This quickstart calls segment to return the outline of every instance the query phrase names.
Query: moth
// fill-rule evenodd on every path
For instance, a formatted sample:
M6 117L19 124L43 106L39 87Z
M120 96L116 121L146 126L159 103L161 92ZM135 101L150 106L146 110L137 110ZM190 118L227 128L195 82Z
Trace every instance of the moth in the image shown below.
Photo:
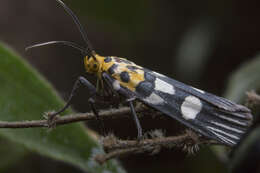
M150 107L167 115L177 120L186 126L206 137L215 140L224 145L233 146L237 144L252 122L252 116L250 110L244 106L240 105L221 97L209 93L177 81L169 77L138 65L124 58L113 56L102 56L96 53L90 43L86 33L75 14L60 0L56 0L72 18L79 30L86 44L84 47L68 41L52 41L33 45L26 49L53 44L63 44L80 50L84 56L84 65L87 73L94 74L97 78L97 88L85 78L80 76L75 83L66 105L60 110L50 116L50 120L65 110L70 104L75 92L79 85L83 85L88 88L90 95L88 101L94 113L98 118L98 112L94 105L101 99L106 100L108 97L113 99L118 96L123 97L129 106L138 131L138 138L142 138L142 129L135 110L134 102L139 101Z

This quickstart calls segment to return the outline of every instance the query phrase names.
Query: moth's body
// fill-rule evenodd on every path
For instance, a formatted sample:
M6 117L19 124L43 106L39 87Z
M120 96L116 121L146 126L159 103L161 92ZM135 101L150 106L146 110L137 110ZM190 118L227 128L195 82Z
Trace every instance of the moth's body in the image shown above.
M52 41L34 45L26 49L52 44L64 44L80 50L84 56L84 62L87 73L94 74L98 77L98 84L97 88L83 77L79 77L75 83L70 96L65 106L60 110L48 117L51 123L54 117L65 110L70 104L76 90L80 84L86 86L90 93L90 97L88 101L94 113L98 117L98 112L95 107L97 96L100 96L99 92L110 91L111 97L115 93L119 94L126 100L130 107L138 132L139 140L142 135L142 129L135 111L133 101L136 99L157 110L177 120L202 135L226 145L233 146L237 144L250 125L252 120L252 116L249 109L241 105L232 102L228 100L189 86L163 75L137 65L134 63L123 58L111 56L105 57L96 54L89 42L87 35L75 14L60 0L56 0L66 11L72 18L79 30L86 44L85 48L74 43L66 41Z
M229 145L235 145L246 130L250 123L251 118L250 110L243 106L234 103L228 100L184 84L159 73L146 69L126 59L112 56L105 57L95 54L95 59L93 58L85 57L85 67L87 72L96 74L100 80L105 80L112 88L115 91L127 99L131 98L135 98L156 109L157 110L162 112L169 116L174 118L196 131L208 137ZM101 75L105 73L107 75Z

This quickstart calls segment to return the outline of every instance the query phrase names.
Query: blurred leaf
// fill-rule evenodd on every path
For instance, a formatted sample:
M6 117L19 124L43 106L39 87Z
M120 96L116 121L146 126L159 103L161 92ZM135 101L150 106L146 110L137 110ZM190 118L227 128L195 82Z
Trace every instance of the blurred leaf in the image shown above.
M0 138L0 154L5 157L0 157L0 172L6 172L5 170L12 166L17 162L21 160L21 159L25 157L25 156L28 152L24 147L15 143L11 142L4 138Z
M1 93L0 102L0 120L5 121L17 121L42 119L43 112L61 108L64 104L54 91L50 85L34 70L10 49L3 46L3 44L0 44L0 89ZM93 160L92 156L102 151L101 148L93 138L89 136L90 132L80 123L75 123L70 125L60 126L50 131L44 128L24 129L0 129L0 135L4 136L12 141L22 144L28 149L53 158L68 162L77 166L86 171L95 172L124 172L116 162L117 161L111 161L101 166Z
M252 60L245 63L238 68L231 76L228 81L228 83L226 91L224 95L224 97L225 97L238 103L242 103L246 95L245 94L246 91L255 90L260 89L260 56L256 56L258 57L252 59ZM220 159L228 163L228 159L227 152L224 147L214 147L213 149Z
M240 66L232 75L228 83L227 89L224 96L236 102L242 103L246 96L245 93L246 91L255 90L260 90L260 55L256 56L256 57ZM242 141L236 149L233 154L234 155L229 166L233 172L252 172L256 171L254 167L258 167L260 157L258 157L260 152L259 149L260 137L259 139L260 132L260 128L257 128L249 133Z
M245 97L245 92L247 91L260 89L260 55L257 56L250 61L243 64L238 70L233 73L228 82L227 89L224 96L236 102L240 102L241 103Z
M181 75L183 80L190 80L197 81L200 76L204 68L207 63L207 59L209 58L212 53L214 46L216 42L217 34L219 29L214 21L216 22L214 18L210 18L208 19L201 19L186 32L183 37L179 45L177 52L176 58L176 62L174 62L175 70L176 68L177 73Z
M232 172L237 173L249 172L251 173L258 172L260 171L259 167L260 153L260 147L259 149L260 141L260 129L259 127L255 129L246 137L235 151L234 156L230 164L229 165Z

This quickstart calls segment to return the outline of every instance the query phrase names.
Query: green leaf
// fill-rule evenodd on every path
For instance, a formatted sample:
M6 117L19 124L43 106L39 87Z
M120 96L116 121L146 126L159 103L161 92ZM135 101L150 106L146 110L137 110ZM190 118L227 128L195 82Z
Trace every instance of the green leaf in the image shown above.
M260 55L257 56L251 60L245 63L236 71L233 74L230 78L227 89L225 94L225 98L226 97L236 102L242 103L246 96L245 93L247 91L254 90L256 91L260 89ZM248 164L250 156L254 155L259 144L259 142L260 128L257 128L247 134L246 138L244 138L236 149L233 153L233 156L231 162L229 162L229 168L230 168L232 172L236 172L242 168L246 168L245 164ZM256 115L255 111L252 112Z
M228 83L226 92L225 93L225 97L226 97L236 102L240 102L241 103L245 97L245 92L247 91L260 89L260 55L259 55L250 61L244 64L236 71L232 74Z
M216 18L212 17L207 18L203 17L195 23L185 32L180 41L175 58L174 67L174 72L181 76L182 80L191 81L197 81L203 73L207 64L208 59L211 55L215 46L218 34L219 29L216 25Z
M257 56L251 60L241 65L230 77L228 81L227 88L225 92L224 97L225 97L238 103L242 103L244 100L246 96L245 92L252 90L256 90L260 89L260 55ZM218 156L223 160L227 161L228 160L227 151L222 147L214 147L213 149Z
M234 154L234 156L229 166L232 171L233 172L237 172L241 171L241 168L249 170L246 167L250 165L252 171L252 166L257 166L256 162L255 160L252 160L252 158L258 158L258 156L256 156L259 152L258 153L259 148L260 136L260 126L252 131L251 132L239 146L236 150Z
M0 43L0 91L1 95L0 100L0 121L17 121L42 119L43 113L50 110L56 110L60 108L64 105L63 101L58 97L49 83L44 80L41 76L9 48ZM93 160L93 155L103 151L98 144L89 134L90 132L80 123L74 123L63 126L59 126L50 131L45 128L23 129L0 129L0 134L12 141L23 145L30 150L37 152L41 154L73 164L86 171L95 172L124 172L123 170L116 161L110 161L101 166Z
M6 156L4 157L0 157L0 172L6 172L7 169L15 164L25 157L29 152L21 145L19 145L15 143L11 142L6 139L1 137L0 140L0 152L2 156Z

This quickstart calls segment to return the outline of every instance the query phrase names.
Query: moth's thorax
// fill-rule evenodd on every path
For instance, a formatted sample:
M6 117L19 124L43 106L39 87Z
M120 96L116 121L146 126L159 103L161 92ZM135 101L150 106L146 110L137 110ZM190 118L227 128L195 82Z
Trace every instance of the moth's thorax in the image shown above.
M86 56L84 59L85 69L86 67L86 72L97 75L101 80L102 73L105 72L120 83L120 85L125 87L132 91L134 91L136 87L140 82L144 81L144 73L143 68L130 61L126 60L128 59L112 56L108 56L104 57L97 54L95 54L95 58Z
M127 59L113 56L108 56L110 57L105 57L102 68L102 70L106 72L113 78L117 81L118 81L120 85L132 91L134 91L135 90L137 85L141 82L144 81L144 73L143 68L128 60Z

